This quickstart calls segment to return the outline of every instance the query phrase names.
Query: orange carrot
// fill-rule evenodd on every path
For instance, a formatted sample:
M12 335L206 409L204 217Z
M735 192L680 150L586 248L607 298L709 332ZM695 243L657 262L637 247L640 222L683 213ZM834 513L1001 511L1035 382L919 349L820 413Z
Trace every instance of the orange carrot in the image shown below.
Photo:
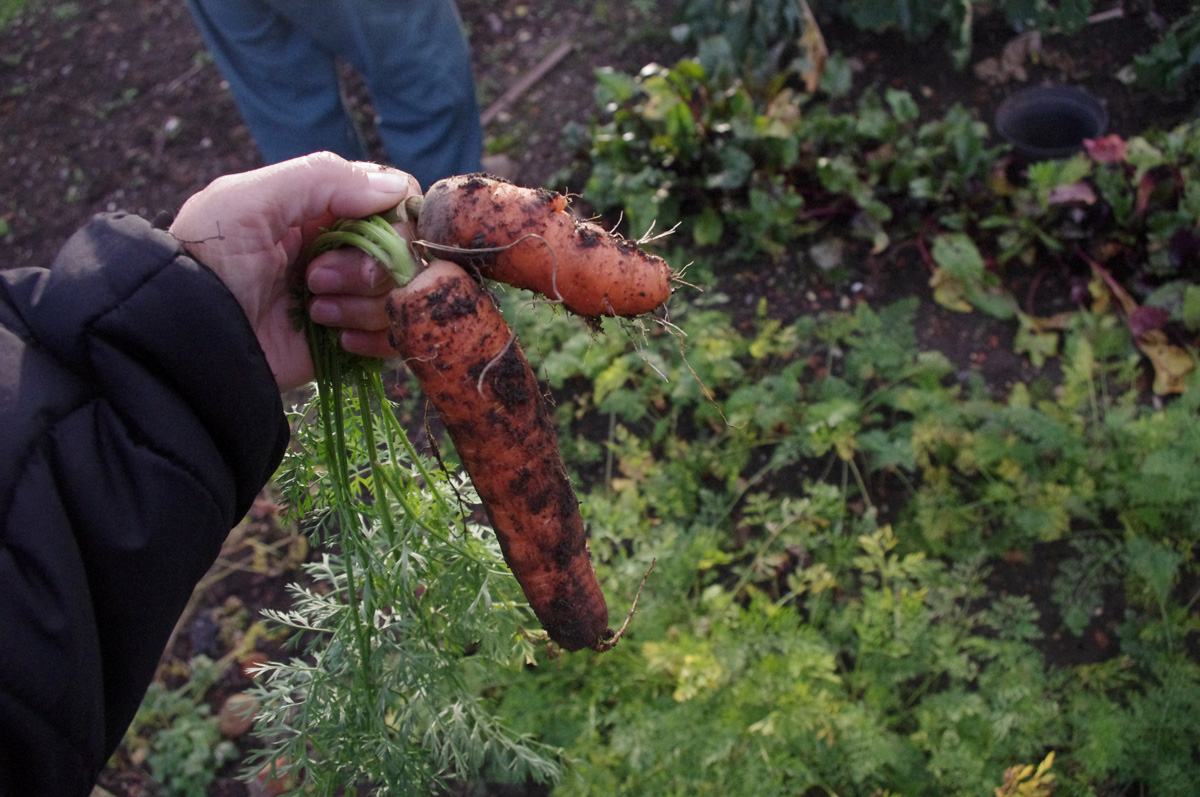
M569 652L584 648L605 649L614 632L608 627L608 609L593 569L578 504L558 448L554 428L534 374L492 299L466 271L451 262L434 261L407 285L393 290L388 299L391 344L405 359L440 416L493 526L504 556L540 622L556 643Z
M549 190L525 188L482 173L445 178L431 186L423 198L414 198L407 208L417 216L417 236L433 254L478 271L482 276L537 292L584 316L632 316L646 313L663 304L670 297L671 270L663 259L643 251L634 243L589 222L580 221L567 208L567 197Z

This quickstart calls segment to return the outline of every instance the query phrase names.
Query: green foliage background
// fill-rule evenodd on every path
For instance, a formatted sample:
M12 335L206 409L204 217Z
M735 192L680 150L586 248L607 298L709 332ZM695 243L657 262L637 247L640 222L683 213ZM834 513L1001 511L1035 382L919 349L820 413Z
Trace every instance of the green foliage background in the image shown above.
M689 367L671 353L676 341L660 334L634 358L610 341L622 338L617 329L573 355L567 346L545 359L552 382L569 378L571 356L595 386L591 401L613 424L600 449L577 440L580 458L600 457L616 477L595 487L584 500L606 591L618 607L651 559L657 560L629 640L605 656L573 656L507 686L501 708L509 722L566 749L572 762L559 793L580 794L979 794L1000 785L1006 767L1039 761L1053 748L1061 793L1096 794L1141 783L1153 794L1188 794L1199 773L1193 734L1199 670L1189 650L1194 638L1196 498L1184 473L1195 474L1197 386L1161 410L1146 406L1129 382L1137 361L1115 319L1081 314L1065 337L1063 382L1017 387L1002 397L915 343L913 301L779 324L762 307L751 334L735 331L728 316L693 302L672 319L686 334ZM1036 559L1042 543L1068 538L1076 547L1054 582L1057 604L1037 606L1027 595L995 593L988 574L1013 551ZM1123 596L1116 655L1096 665L1048 661L1041 643L1049 635L1078 636L1096 615L1098 587L1111 585ZM554 318L522 331L523 338L543 339L571 320ZM883 508L870 498L884 482L901 492ZM586 398L561 412L579 417L591 410ZM691 369L717 398L705 399Z
M564 445L580 470L595 559L612 603L620 606L650 562L657 561L628 641L604 657L575 656L506 685L498 707L509 722L564 749L569 762L561 794L982 794L1001 787L1024 764L1054 761L1040 787L1062 794L1190 794L1198 777L1197 569L1198 386L1189 347L1166 399L1152 397L1146 375L1172 369L1144 357L1149 348L1124 313L1152 308L1177 338L1192 341L1197 328L1185 309L1196 275L1174 249L1197 234L1200 129L1194 124L1123 140L1121 158L1085 155L1012 173L1005 148L987 145L987 131L965 108L923 121L906 91L866 92L853 112L839 113L781 84L715 80L700 58L630 76L601 71L596 98L607 113L590 132L586 196L603 209L620 210L634 236L678 224L662 246L706 293L679 288L664 329L606 322L603 335L583 335L571 318L514 309L552 387L573 390L559 409ZM1013 325L1015 350L1049 375L1002 390L916 342L916 301L803 316L763 299L749 315L720 295L721 275L767 259L846 285L856 274L845 252L884 252L903 245L923 249L937 303ZM1034 317L1004 286L1047 259L1083 274L1092 300L1052 321ZM997 573L1013 560L1032 568L1049 555L1049 598L997 591ZM1091 664L1063 658L1058 642L1086 638L1106 651ZM831 93L843 82L836 59L824 80ZM1064 196L1090 197L1092 213Z

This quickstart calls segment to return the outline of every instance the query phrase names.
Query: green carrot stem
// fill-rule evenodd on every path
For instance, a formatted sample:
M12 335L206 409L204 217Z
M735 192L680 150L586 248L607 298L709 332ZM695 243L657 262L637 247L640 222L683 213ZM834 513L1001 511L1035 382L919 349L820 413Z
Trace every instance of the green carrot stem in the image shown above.
M423 460L412 445L399 420L393 413L386 413L384 419L390 428L393 435L400 441L409 457L426 483L432 486L434 482L433 476L426 467ZM431 490L436 502L442 510L448 510L448 506L443 495L435 490ZM375 378L378 383L378 389L382 391L382 381L379 375L375 373Z
M386 496L384 492L386 485L383 469L379 460L370 400L373 384L361 368L354 373L356 386L360 399L360 414L370 470L372 478L373 504L383 508L375 513L390 545L396 544L394 520L386 507Z
M408 248L408 243L385 218L378 214L362 219L344 219L337 222L315 239L312 246L313 255L344 246L354 246L364 251L384 266L399 285L403 286L412 280L416 272L416 262Z

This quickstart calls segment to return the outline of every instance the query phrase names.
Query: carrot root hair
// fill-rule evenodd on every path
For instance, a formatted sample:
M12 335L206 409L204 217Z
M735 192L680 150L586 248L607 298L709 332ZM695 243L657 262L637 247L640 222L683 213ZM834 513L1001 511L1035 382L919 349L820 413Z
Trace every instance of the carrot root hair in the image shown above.
M620 628L609 638L597 641L592 649L598 652L605 652L614 648L626 632L636 611L638 602L649 577L656 563L656 559L652 559L649 567L643 576L635 595L628 613Z
M510 332L509 338L502 349L488 362L480 372L476 385L476 389L479 395L483 396L484 379L489 370L508 353L516 340L516 332Z
M435 254L460 254L473 255L498 254L513 248L531 238L540 240L548 249L551 259L551 288L554 295L545 297L549 303L562 305L566 303L557 287L558 259L553 247L545 237L537 233L526 233L512 242L502 246L473 248L442 244L425 240L414 241L414 246L421 246L426 250Z

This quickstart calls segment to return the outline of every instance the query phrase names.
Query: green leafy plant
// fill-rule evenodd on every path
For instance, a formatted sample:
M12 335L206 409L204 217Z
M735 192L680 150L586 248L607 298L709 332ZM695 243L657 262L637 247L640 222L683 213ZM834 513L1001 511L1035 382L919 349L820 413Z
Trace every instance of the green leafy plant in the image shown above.
M564 436L608 429L597 441L609 480L583 500L602 577L620 583L657 558L631 646L600 662L539 669L530 679L505 685L498 706L509 723L564 748L572 762L561 793L723 793L747 785L757 793L983 793L990 790L1095 794L1146 780L1146 761L1154 761L1156 787L1174 795L1195 774L1191 743L1158 747L1159 731L1144 722L1168 688L1183 696L1164 721L1176 739L1189 738L1191 665L1168 687L1165 681L1192 626L1193 589L1178 591L1195 567L1181 552L1192 549L1195 497L1182 482L1200 475L1193 452L1195 388L1159 410L1140 402L1134 345L1113 315L1079 314L1062 333L1063 377L1055 390L1035 384L997 396L982 384L959 380L946 359L916 345L914 302L777 322L762 304L752 326L736 333L722 297L709 295L672 317L684 335L686 364L673 337L643 336L637 360L600 339L572 335L564 318L550 313L527 313L521 335L545 341L547 369L565 384L583 378L596 389L561 415ZM1049 604L992 591L993 565L1014 556L1036 561L1050 541L1068 541ZM1099 608L1110 609L1120 607L1107 631L1125 654L1095 666L1051 659L1047 637L1091 635ZM598 452L591 443L579 446L581 467L595 467ZM608 424L577 425L592 412L608 415Z
M1029 279L1020 269L1056 268L1080 284L1111 277L1136 305L1149 304L1168 311L1172 321L1184 321L1184 298L1192 277L1184 273L1200 247L1195 225L1200 195L1196 192L1197 124L1122 139L1113 135L1091 143L1087 152L1069 159L1024 165L1006 155L1004 146L987 146L987 129L964 108L953 108L940 119L922 123L912 96L902 90L865 91L853 113L832 113L828 106L786 89L758 98L741 84L716 82L697 61L686 60L669 69L652 65L635 77L602 71L597 96L608 117L593 130L586 196L601 211L619 211L637 236L656 226L680 226L689 243L710 253L713 266L763 255L811 270L837 272L847 243L880 254L891 247L915 245L933 271L939 301L956 309L978 308L1000 318L1017 318L1023 325L1022 349L1042 360L1055 352L1044 319L1012 299L1003 283ZM1200 295L1193 290L1187 318L1194 329L1200 326Z
M1200 11L1193 10L1172 24L1160 40L1146 52L1135 57L1131 65L1134 79L1140 86L1168 94L1179 91L1194 77L1200 64Z
M959 107L937 123L920 124L916 104L906 91L866 92L854 113L837 113L788 88L761 99L736 82L731 85L716 82L697 61L683 60L672 69L649 65L637 78L601 70L596 98L611 117L592 132L586 197L600 210L621 210L635 236L655 225L670 228L686 216L693 241L736 259L762 254L781 259L800 241L834 229L841 235L866 240L878 251L894 237L902 239L935 207L971 202L985 183L998 151L985 145L986 129Z
M796 0L739 0L735 2L720 2L716 0L684 0L678 12L681 21L673 31L676 36L695 45L699 60L707 73L727 83L739 78L764 89L769 85L779 86L808 72L819 71L818 59L825 54L811 52L814 42L805 39L805 32L812 32L804 5Z
M975 20L989 12L1002 13L1008 22L1039 30L1055 29L1069 33L1078 32L1085 24L1097 5L1091 0L1070 0L1066 2L1050 3L1043 0L1003 0L999 2L979 0L939 0L935 2L913 2L909 0L884 0L880 3L869 0L834 0L820 3L820 7L846 19L860 29L876 32L896 31L911 41L945 40L958 68L965 66L971 56Z
M222 736L218 720L203 696L221 675L221 669L205 656L198 656L190 662L189 678L180 687L168 688L160 680L152 683L126 736L126 748L134 755L145 760L154 779L168 797L204 797L220 769L238 758L239 752L235 744Z
M563 748L573 763L560 790L574 794L831 793L1106 793L1148 784L1174 795L1196 774L1194 743L1165 744L1146 718L1158 712L1173 739L1191 739L1193 667L1174 668L1193 626L1196 496L1195 377L1174 370L1166 404L1147 403L1146 358L1157 375L1174 367L1145 331L1195 332L1197 299L1184 265L1197 215L1188 185L1197 150L1194 127L1096 141L1078 158L1028 166L988 143L979 122L963 108L923 123L905 91L867 92L850 114L784 91L764 100L737 83L718 87L697 62L628 76L602 73L598 97L611 116L594 130L588 199L623 212L633 228L680 222L687 248L739 262L765 254L804 269L840 261L836 250L881 254L908 247L929 266L934 297L948 308L985 313L1014 327L1017 352L1040 366L1056 360L1059 376L1002 390L916 344L916 302L780 320L765 299L749 314L717 291L673 305L671 320L684 337L630 330L636 353L573 332L554 314L526 314L521 336L542 341L545 374L573 398L558 414L576 467L603 470L602 485L583 500L601 577L619 585L657 561L633 644L601 662L544 669L499 691L497 708L511 725ZM1054 269L1078 290L1069 312L1045 317L1010 285L1036 269ZM999 562L1038 562L1053 551L1059 556L1048 598L994 590ZM1096 646L1101 664L1071 662L1052 641L1066 638ZM529 711L535 694L555 711ZM1175 689L1181 705L1162 702Z

